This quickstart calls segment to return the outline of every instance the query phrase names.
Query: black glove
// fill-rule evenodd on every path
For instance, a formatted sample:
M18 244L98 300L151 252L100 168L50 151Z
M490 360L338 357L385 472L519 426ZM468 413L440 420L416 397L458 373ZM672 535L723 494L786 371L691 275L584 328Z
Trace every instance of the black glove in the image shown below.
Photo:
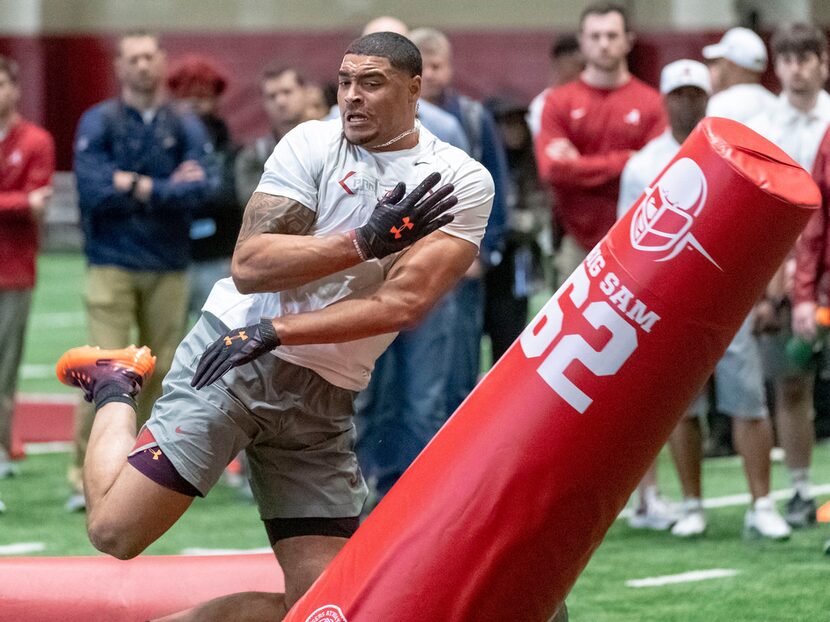
M211 344L205 351L200 360L195 373L191 382L191 386L200 389L218 379L233 367L245 364L280 345L280 341L270 319L262 318L259 324L231 330Z
M436 172L431 174L408 195L403 199L406 188L403 182L399 183L379 201L368 221L354 231L354 241L359 254L364 261L373 258L381 258L405 248L453 220L453 215L444 213L457 203L457 197L452 194L454 188L452 184L446 184L424 199L430 189L436 185L440 179L440 174Z

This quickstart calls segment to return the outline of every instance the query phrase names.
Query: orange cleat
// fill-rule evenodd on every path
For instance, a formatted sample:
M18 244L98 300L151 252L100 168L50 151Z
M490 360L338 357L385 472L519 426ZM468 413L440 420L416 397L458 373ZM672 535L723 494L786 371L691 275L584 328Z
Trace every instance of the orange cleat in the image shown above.
M114 350L105 350L98 347L84 346L71 349L63 354L56 365L56 373L59 380L64 384L81 388L87 401L93 401L96 387L112 383L118 385L127 394L134 398L153 373L156 358L147 347L137 348L134 344L125 348Z

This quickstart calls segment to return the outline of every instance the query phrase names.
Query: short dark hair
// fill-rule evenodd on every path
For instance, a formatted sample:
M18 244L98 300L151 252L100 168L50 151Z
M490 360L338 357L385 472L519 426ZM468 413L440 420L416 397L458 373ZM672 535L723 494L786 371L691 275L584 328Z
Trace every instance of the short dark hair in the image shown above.
M303 74L297 69L290 66L276 64L272 64L265 67L260 75L260 84L268 80L279 78L286 74L293 74L298 85L302 87L306 85L306 80Z
M585 19L591 15L605 15L611 13L619 13L622 19L624 31L629 32L630 30L628 17L626 8L623 5L611 2L600 2L587 6L580 15L579 22L579 31L582 31Z
M11 83L15 85L19 85L19 66L16 61L4 55L0 55L0 73L6 73Z
M813 53L820 58L828 53L828 41L824 32L819 28L807 23L796 23L777 29L771 40L771 49L774 56L790 53L800 56Z
M422 60L420 52L413 42L400 34L389 32L378 32L361 37L352 42L344 53L365 56L375 56L388 59L394 68L407 73L411 76L422 75Z
M116 43L116 54L120 57L122 50L122 44L124 40L134 38L150 38L154 40L158 48L162 48L161 36L157 32L146 29L131 29L120 35Z
M573 34L565 34L556 38L549 51L549 56L552 61L566 55L572 54L580 51L580 48L578 38Z

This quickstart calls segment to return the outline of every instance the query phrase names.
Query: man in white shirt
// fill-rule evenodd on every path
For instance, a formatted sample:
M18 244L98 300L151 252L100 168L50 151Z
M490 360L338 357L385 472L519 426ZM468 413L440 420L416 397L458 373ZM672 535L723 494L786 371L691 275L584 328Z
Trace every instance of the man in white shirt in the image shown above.
M485 169L460 150L442 142L416 123L415 108L420 93L422 61L418 50L407 38L386 31L359 38L348 47L340 68L338 97L342 120L301 123L277 144L246 210L232 265L233 278L218 282L203 309L202 318L180 345L151 419L136 438L133 400L154 364L147 348L112 351L76 347L59 360L58 375L63 382L80 387L98 409L85 465L89 537L98 549L125 560L138 554L177 521L196 496L206 495L228 462L243 448L249 457L252 490L275 553L285 576L285 594L250 593L227 596L169 619L179 620L282 619L354 532L367 489L354 454L353 398L368 383L374 362L400 329L414 324L460 279L477 255L493 199L493 181Z
M790 268L786 262L768 288L766 297L758 306L757 312L765 371L775 391L778 437L785 454L785 460L795 493L787 504L786 519L793 527L805 527L816 522L816 507L811 490L810 471L814 432L812 420L815 361L795 361L787 355L786 345L795 332L800 335L814 335L816 304L800 304L790 309L791 284L787 274L792 274L794 260L790 260ZM775 33L771 42L775 72L782 86L782 92L775 105L749 121L750 126L776 144L807 170L812 172L819 145L830 123L830 95L822 89L828 77L828 44L825 34L817 27L802 23L784 27Z
M776 97L760 84L762 74L766 69L768 61L767 50L761 38L755 33L747 28L737 27L726 32L719 43L703 47L702 55L708 62L714 95L710 98L707 110L707 116L725 117L744 123L773 104Z
M757 345L751 333L751 321L746 321L716 368L714 376L718 410L730 415L735 443L744 461L746 475L753 501L745 516L745 528L749 533L775 539L787 537L790 531L769 497L770 485L770 453L772 437L768 411L764 403L764 389ZM707 68L696 61L680 60L666 66L661 73L661 85L670 126L662 135L654 139L628 161L622 175L618 214L622 216L679 150L682 143L705 115L711 87ZM702 534L706 527L701 501L702 493L701 479L702 441L699 419L708 411L708 391L704 391L689 409L685 418L680 421L670 441L684 496L682 512L672 527L673 536L688 537ZM649 471L640 486L639 503L628 523L635 528L667 529L675 518L657 493L656 470Z
M776 97L760 84L761 78L768 65L768 56L765 44L756 33L746 28L739 27L728 30L718 43L704 47L701 52L709 67L714 95L709 100L707 115L728 118L745 124L752 118L775 104ZM709 434L707 456L730 455L734 453L730 432L732 427L728 418L720 412L713 412L709 418ZM751 327L742 327L741 336Z

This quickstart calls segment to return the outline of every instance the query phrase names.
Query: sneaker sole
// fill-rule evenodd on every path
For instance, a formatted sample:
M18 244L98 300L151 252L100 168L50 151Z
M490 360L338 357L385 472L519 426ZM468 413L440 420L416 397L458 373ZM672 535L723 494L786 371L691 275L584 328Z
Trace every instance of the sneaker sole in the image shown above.
M676 521L670 521L656 522L645 519L636 519L632 518L628 522L629 527L636 530L668 531Z
M56 365L56 374L61 383L70 386L76 386L71 376L71 370L81 367L106 363L111 363L114 367L131 371L139 375L143 383L153 374L156 359L147 347L138 348L134 346L115 350L105 350L98 347L88 346L81 346L69 350L62 355Z
M703 538L706 534L706 528L702 531L689 534L677 534L672 532L671 535L676 538L683 540L693 540L699 538Z
M797 529L803 529L813 527L815 526L817 521L816 516L816 511L809 512L798 514L790 514L783 517L790 527Z
M789 540L790 535L778 536L768 536L763 534L754 527L745 527L743 535L745 540L750 541L759 541L764 540L776 542L783 542Z

